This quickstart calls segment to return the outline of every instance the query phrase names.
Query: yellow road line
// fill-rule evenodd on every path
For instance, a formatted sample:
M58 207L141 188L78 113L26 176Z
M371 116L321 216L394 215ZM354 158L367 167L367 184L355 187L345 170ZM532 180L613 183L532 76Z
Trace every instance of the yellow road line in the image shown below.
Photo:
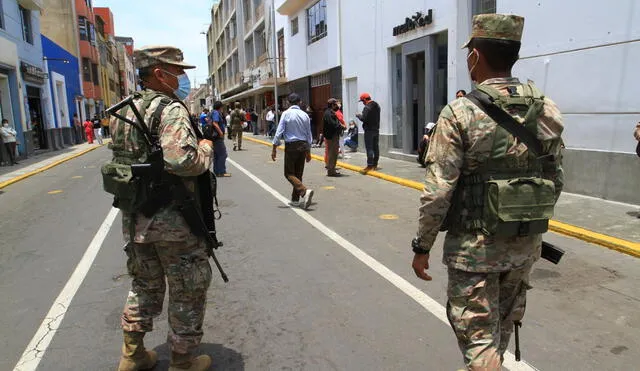
M605 247L631 256L640 258L640 243L629 241L589 230L554 220L550 220L549 229L556 233L576 238L591 243ZM423 187L423 183L390 175L376 171L368 171L365 175L371 176L407 187L422 191ZM336 164L343 168L357 172L362 173L362 168L354 165L340 162ZM245 137L246 140L272 147L272 143L249 137ZM323 162L324 160L323 156L312 154L313 159ZM280 145L279 149L282 150L284 147Z
M0 183L0 190L10 185L45 171L50 169L63 163L83 155L87 153L97 149L104 145L98 145L69 156L45 166L24 174L18 176Z

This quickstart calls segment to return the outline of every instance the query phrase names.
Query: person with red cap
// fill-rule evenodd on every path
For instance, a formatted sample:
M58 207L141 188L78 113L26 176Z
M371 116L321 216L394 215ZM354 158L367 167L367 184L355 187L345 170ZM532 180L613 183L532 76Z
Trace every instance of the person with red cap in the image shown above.
M365 106L361 114L356 114L356 117L363 122L365 146L367 157L367 165L363 170L365 173L378 168L379 152L379 139L380 117L380 107L377 102L373 101L369 93L362 93L359 99Z

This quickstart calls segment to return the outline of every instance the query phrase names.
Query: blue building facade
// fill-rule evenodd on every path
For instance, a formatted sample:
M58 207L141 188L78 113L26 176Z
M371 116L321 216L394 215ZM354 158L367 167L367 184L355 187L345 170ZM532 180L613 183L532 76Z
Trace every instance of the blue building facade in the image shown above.
M43 0L1 0L0 5L0 104L2 117L8 119L18 133L19 142L18 151L20 156L28 155L38 148L45 149L49 147L47 139L47 130L51 124L46 118L46 102L49 97L49 92L45 89L46 75L43 69L43 59L40 32L40 13L43 9Z
M42 45L44 57L44 66L48 76L49 93L51 98L51 115L50 119L53 123L52 132L52 141L55 146L64 145L69 145L78 142L78 137L73 126L73 117L77 112L77 107L75 103L76 97L82 96L81 91L78 59L69 52L42 34Z

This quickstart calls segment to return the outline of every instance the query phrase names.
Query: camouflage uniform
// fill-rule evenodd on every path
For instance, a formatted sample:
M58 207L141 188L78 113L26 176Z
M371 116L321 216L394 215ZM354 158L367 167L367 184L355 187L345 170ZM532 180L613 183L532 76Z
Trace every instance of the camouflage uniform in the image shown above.
M243 110L237 108L232 111L230 115L231 125L231 132L234 143L234 150L241 150L242 145L243 127L242 123L246 120L245 118L247 113Z
M448 266L447 314L456 336L466 364L471 369L499 370L513 327L513 321L521 321L525 310L526 291L530 288L528 278L533 263L539 259L542 239L540 234L523 237L500 238L487 236L481 232L450 231L446 235L444 246L443 263ZM433 244L451 204L453 193L461 177L476 173L490 157L497 124L478 107L465 97L450 102L440 114L425 161L427 166L425 185L421 200L418 235L421 248L429 250ZM543 144L544 150L560 159L562 143L560 136L563 130L562 117L555 103L545 97L543 113L539 116L537 137ZM527 147L510 134L505 156L515 168L527 167L529 159ZM509 95L507 87L515 87L520 95L525 94L523 86L516 77L490 79L480 83L489 85L499 90L502 95ZM553 180L558 198L563 185L563 174L559 159L552 170L543 174L544 178ZM516 17L500 15L483 15L474 17L474 38L477 31L487 31L483 19L491 26L496 17ZM509 112L519 123L524 122L524 118L514 112ZM517 36L519 42L524 19L517 17L521 22ZM492 34L477 32L487 38ZM468 210L462 205L462 215Z
M122 329L127 332L152 332L153 318L161 314L165 290L165 277L169 287L169 337L172 353L190 355L199 344L203 333L202 326L206 301L206 293L211 280L211 271L204 242L192 234L187 224L172 202L149 218L139 214L135 216L135 234L126 248L128 258L127 267L132 280L132 286L125 305L121 321ZM211 161L212 149L208 143L198 144L198 140L191 124L188 110L180 102L173 102L162 110L158 132L166 171L182 177L188 189L195 190L195 177L207 170ZM147 150L139 147L140 134L132 126L112 117L110 124L113 140L112 148L123 148L144 163ZM152 115L163 97L156 97L142 114L148 127ZM132 215L123 212L123 233L125 241L130 241L129 225ZM149 60L144 51L137 51L136 61L138 68L157 61ZM143 98L133 102L139 110L143 107ZM128 118L135 120L132 110L127 110Z

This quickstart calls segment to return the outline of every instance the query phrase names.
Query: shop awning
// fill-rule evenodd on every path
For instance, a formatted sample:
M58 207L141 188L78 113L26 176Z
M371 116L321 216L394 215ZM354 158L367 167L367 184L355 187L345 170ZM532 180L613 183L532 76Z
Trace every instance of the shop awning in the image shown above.
M226 98L221 101L225 104L226 104L230 102L238 100L246 97L251 96L262 93L266 91L268 91L273 90L274 86L272 85L268 85L264 86L265 85L258 87L243 91L235 95Z

